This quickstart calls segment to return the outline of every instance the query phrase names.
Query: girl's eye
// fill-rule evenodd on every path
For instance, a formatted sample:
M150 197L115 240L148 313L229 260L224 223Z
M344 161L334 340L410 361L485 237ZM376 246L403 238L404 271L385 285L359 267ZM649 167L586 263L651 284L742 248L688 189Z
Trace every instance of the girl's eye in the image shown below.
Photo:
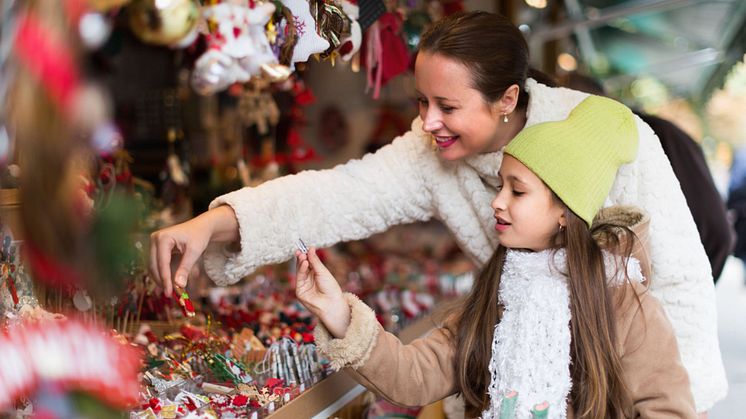
M445 113L451 113L455 108L447 106L441 106L441 110Z
M513 190L513 195L517 196L521 196L525 194L525 192Z

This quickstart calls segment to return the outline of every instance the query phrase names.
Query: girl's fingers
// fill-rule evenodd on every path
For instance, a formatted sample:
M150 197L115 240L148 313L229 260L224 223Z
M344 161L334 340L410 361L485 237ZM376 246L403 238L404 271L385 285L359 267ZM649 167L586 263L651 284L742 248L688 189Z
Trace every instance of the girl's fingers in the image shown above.
M329 273L328 269L324 265L319 258L316 252L316 248L310 248L307 256L310 262L311 266L316 273Z
M309 264L307 260L303 260L301 261L300 261L298 270L297 275L297 280L302 281L306 279L308 275L309 268Z

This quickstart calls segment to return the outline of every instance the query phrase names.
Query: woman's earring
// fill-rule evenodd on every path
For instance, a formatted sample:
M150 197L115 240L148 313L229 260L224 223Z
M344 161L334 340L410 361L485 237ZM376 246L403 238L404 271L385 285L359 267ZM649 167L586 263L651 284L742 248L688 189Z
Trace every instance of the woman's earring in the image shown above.
M561 225L559 227L559 233L563 233L565 228L565 226Z
M506 123L510 122L509 121L508 118L507 113L505 113L503 118L503 122Z

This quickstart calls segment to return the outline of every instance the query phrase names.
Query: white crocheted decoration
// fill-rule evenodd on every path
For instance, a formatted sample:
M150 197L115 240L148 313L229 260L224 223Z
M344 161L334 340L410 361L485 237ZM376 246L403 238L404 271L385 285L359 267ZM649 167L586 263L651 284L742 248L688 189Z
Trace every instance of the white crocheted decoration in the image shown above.
M268 22L276 9L273 3L258 3L248 16L249 34L253 42L253 53L249 56L239 60L240 65L252 76L257 76L261 74L261 66L265 64L277 63L278 59L273 52L266 35L265 26Z
M207 19L214 19L217 23L217 31L222 42L220 49L224 54L237 59L250 55L253 51L253 43L249 33L249 15L252 11L247 7L230 3L221 3L203 8L203 16Z
M490 365L491 382L489 387L490 407L483 414L484 418L500 418L502 396L512 391L518 392L515 414L516 419L530 419L532 407L545 401L549 403L548 418L566 418L566 402L572 385L570 373L570 345L571 341L569 295L566 278L566 254L564 249L535 252L508 250L500 285L500 301L504 306L503 318L495 328ZM611 285L622 285L626 279L623 266L616 267L622 261L605 252L605 261L608 280ZM643 281L639 261L630 258L626 268L631 281Z
M307 0L282 0L282 3L291 10L298 39L293 51L292 64L307 61L310 55L326 51L330 46L329 42L316 32L316 23L310 12L310 7ZM284 30L283 26L280 30Z
M362 39L362 31L358 22L359 12L359 6L346 0L342 0L340 3L343 11L351 21L350 24L350 34L340 40L340 46L342 46L349 42L351 45L351 49L341 56L344 61L348 61L360 50Z

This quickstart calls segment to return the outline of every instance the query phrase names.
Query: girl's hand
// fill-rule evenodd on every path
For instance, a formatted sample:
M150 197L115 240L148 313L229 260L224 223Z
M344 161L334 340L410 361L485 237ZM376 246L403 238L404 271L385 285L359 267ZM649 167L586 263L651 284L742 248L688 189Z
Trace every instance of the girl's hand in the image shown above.
M350 308L344 297L341 289L337 281L319 259L314 248L309 248L308 255L296 250L296 256L298 269L296 283L296 296L306 308L319 318L331 334L336 338L344 338L350 322Z

